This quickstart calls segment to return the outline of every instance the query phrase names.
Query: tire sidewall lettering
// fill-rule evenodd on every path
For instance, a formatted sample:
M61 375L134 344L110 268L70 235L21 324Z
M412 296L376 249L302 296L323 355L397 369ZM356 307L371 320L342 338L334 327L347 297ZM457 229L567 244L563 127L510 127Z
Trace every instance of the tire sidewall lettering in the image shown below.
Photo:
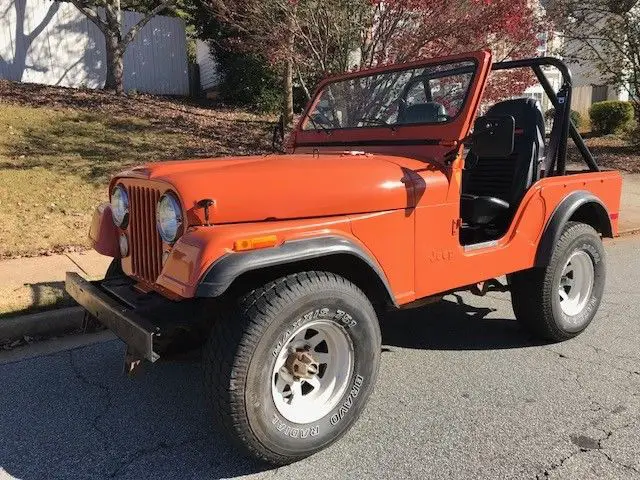
M279 340L272 350L272 356L276 359L283 347L294 332L306 323L317 319L328 320L334 320L342 326L346 328L354 328L357 324L357 320L354 319L353 316L338 308L334 309L327 307L320 307L306 313L292 323L290 327L281 334Z
M339 408L337 412L330 416L330 424L334 426L346 415L352 406L360 391L360 388L364 382L364 378L360 375L356 375L354 380L353 385L346 399Z
M278 432L284 435L295 439L298 438L304 439L308 437L312 437L316 436L320 433L320 429L319 425L307 426L293 426L283 419L275 412L273 415L272 423Z
M554 317L556 317L556 327L564 331L574 331L573 329L567 330L561 326L560 318L565 323L577 325L576 332L584 329L591 321L599 306L604 283L601 278L604 274L604 264L601 250L593 242L587 241L582 237L575 240L571 246L562 257L562 261L558 262L557 271L555 275L554 289L557 290L563 270L570 256L577 251L583 251L588 254L593 263L594 269L594 283L589 300L581 312L574 316L570 316L564 313L560 305L560 301L555 291L550 293L554 296L553 305Z

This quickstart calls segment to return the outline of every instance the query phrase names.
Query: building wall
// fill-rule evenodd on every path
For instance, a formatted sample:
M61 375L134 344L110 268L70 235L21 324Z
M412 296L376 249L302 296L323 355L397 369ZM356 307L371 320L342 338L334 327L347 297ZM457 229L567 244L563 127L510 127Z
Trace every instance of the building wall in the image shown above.
M218 64L211 52L209 44L200 40L196 40L196 60L199 66L200 76L200 82L201 88L205 91L214 89L221 83L221 75Z
M581 85L583 86L574 87L572 91L572 110L578 111L584 119L589 117L588 111L594 101L594 88L590 85Z
M105 44L104 37L100 30L70 3L45 0L0 0L0 78L16 81L80 88L102 88L105 80ZM124 56L124 89L157 94L187 95L189 90L185 28L182 19L159 16L152 19L138 34L135 40L129 44ZM141 14L126 11L124 15L124 25L127 30L141 18Z

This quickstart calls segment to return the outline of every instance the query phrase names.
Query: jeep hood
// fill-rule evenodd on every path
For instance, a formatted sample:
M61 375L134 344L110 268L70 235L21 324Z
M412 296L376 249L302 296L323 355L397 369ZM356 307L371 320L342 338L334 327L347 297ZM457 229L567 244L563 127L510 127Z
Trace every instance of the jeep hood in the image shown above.
M402 209L413 206L413 177L390 156L365 154L344 153L315 155L309 154L275 155L176 161L148 164L123 173L120 177L136 177L167 183L178 194L187 213L190 225L204 223L204 210L196 204L202 199L212 199L215 203L210 212L210 221L214 224L317 217Z

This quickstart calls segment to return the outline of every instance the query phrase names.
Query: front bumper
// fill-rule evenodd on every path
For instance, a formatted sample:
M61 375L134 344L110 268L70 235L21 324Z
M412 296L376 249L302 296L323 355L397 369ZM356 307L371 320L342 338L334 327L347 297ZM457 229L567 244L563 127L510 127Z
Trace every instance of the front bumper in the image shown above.
M89 282L74 272L67 272L65 286L67 293L90 314L112 331L127 344L130 353L141 358L154 362L159 359L159 355L154 351L154 336L160 333L160 327L153 324L150 320L139 315L135 308L112 296L103 289L98 282Z

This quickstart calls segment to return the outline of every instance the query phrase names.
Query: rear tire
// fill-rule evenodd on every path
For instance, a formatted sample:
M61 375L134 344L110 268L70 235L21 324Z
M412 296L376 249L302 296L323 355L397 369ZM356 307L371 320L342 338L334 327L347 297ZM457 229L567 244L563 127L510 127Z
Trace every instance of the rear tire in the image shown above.
M604 289L606 273L604 249L599 235L591 226L576 222L568 222L554 248L548 265L511 274L510 282L513 310L518 321L528 330L538 337L555 342L566 340L576 336L586 329L593 319L600 305Z
M359 288L345 279L332 273L311 271L286 276L251 291L223 310L216 320L203 352L203 366L205 393L212 408L216 427L246 454L275 465L287 464L304 458L326 447L346 433L361 413L372 390L377 375L381 349L381 336L376 313L369 300Z

